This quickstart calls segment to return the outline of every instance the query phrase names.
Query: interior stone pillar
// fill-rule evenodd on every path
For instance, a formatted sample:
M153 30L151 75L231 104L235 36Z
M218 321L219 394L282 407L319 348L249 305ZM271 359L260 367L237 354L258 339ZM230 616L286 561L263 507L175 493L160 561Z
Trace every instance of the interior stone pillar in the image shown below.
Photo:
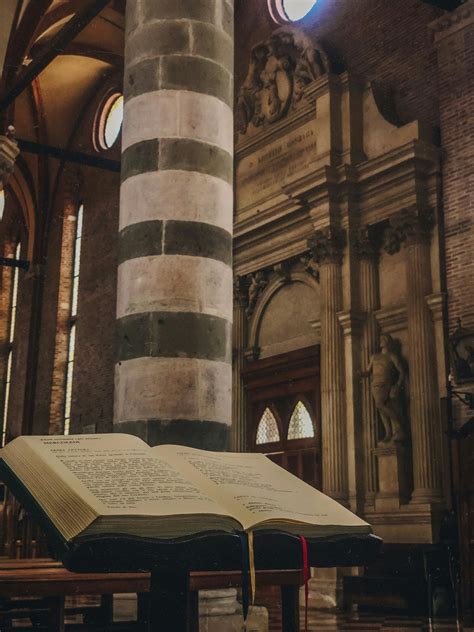
M364 317L361 339L361 368L363 373L367 372L372 356L378 351L379 339L379 330L375 312L380 307L378 273L378 251L373 237L369 232L369 228L365 227L359 231L355 239L354 248L359 260L360 310ZM377 466L377 461L374 451L377 446L377 413L371 390L370 377L363 377L361 385L361 403L363 428L365 505L373 506L378 485Z
M321 373L323 468L323 491L340 502L347 503L348 493L347 468L347 440L345 412L345 373L343 332L337 315L343 309L342 286L342 259L346 240L344 231L329 227L321 231L316 231L308 243L314 259L319 266L321 291Z
M232 226L233 218L233 0L136 0L127 3L124 91L125 99L123 131L117 310L118 341L114 416L115 430L137 434L152 444L176 443L219 450L228 447L231 419Z
M443 464L441 444L442 433L439 397L437 382L436 348L433 324L428 299L432 291L430 248L430 240L433 218L431 211L412 209L404 211L391 222L405 244L407 261L407 282L408 294L407 301L410 371L410 409L413 455L414 479L414 491L411 502L420 503L434 503L442 500L442 480Z
M245 406L245 394L241 375L244 367L247 333L247 323L246 310L248 306L248 284L245 278L237 277L234 283L233 339L233 359L232 416L233 429L232 434L232 451L242 452L246 450L246 429Z

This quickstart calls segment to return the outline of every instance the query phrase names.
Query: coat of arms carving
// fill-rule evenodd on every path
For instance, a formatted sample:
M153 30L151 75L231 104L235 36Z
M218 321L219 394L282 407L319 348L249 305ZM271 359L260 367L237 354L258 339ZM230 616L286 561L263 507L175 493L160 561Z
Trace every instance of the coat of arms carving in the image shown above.
M256 45L252 50L247 76L239 92L237 102L237 128L244 135L251 124L256 127L276 122L287 114L290 108L294 106L302 99L305 87L310 83L330 71L329 58L319 43L314 41L295 27L283 27L274 32L267 40Z

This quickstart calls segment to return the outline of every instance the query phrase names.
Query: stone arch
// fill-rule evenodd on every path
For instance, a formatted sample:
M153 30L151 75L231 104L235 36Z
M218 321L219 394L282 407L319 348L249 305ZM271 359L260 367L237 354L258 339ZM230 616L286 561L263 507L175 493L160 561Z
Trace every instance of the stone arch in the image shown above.
M278 355L278 350L281 346L281 352L292 346L290 338L287 342L283 340L275 342L273 350L269 348L262 348L262 326L270 309L275 306L275 301L281 297L281 291L289 295L294 294L294 299L306 297L305 303L314 303L314 311L305 321L304 317L298 322L306 324L308 344L299 347L309 346L318 342L317 328L313 329L312 322L319 321L319 285L314 277L305 271L294 271L289 279L279 277L270 282L260 298L249 325L249 349L259 348L262 352L262 357ZM295 338L292 350L298 348L298 342ZM287 320L291 321L291 314ZM274 323L279 323L277 318ZM303 336L300 341L303 342Z

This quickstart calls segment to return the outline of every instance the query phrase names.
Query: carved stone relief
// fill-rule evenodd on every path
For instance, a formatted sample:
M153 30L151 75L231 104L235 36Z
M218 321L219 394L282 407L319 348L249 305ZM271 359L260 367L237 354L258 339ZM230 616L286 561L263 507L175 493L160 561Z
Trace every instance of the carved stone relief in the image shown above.
M305 86L328 72L330 68L329 60L322 47L296 28L288 26L277 30L266 40L256 45L252 50L248 72L237 98L237 127L241 134L245 134L250 124L259 127L265 123L270 124L284 117L291 107L295 106L303 97Z
M267 274L263 271L257 271L257 272L248 276L248 305L246 310L246 314L249 319L252 316L255 310L258 301L262 293L268 285L268 281Z

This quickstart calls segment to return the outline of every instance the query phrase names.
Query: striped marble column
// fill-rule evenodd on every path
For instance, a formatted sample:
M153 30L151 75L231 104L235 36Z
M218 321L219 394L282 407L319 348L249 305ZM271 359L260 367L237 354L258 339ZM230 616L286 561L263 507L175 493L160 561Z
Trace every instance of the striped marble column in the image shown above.
M233 194L233 0L135 0L127 2L122 174L117 312L118 346L115 398L115 431L135 433L152 444L172 442L218 450L227 448L231 424L232 220Z

